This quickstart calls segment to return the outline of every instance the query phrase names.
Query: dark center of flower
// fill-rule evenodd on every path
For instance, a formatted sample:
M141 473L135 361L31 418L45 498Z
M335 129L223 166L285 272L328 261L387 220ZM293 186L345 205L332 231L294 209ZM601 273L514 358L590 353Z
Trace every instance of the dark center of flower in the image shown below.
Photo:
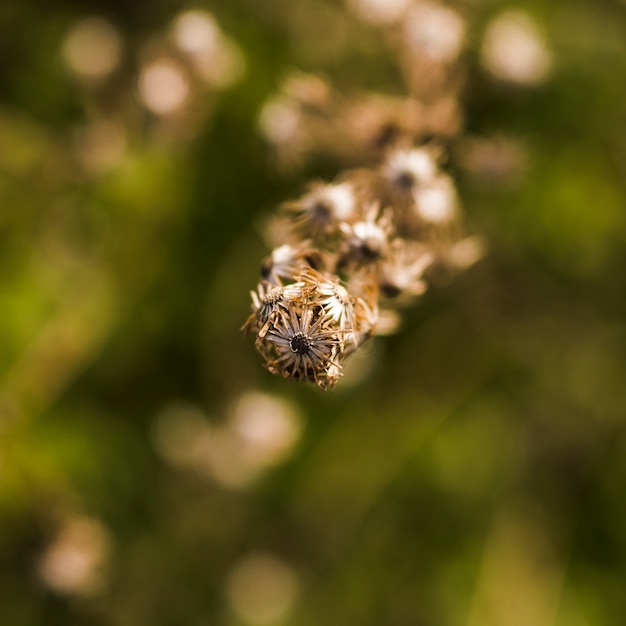
M381 293L388 298L396 298L402 293L402 289L398 286L390 282L383 282L380 286Z
M330 222L333 214L332 206L324 200L318 200L313 206L312 211L314 218L317 222L326 223Z
M303 355L309 352L311 343L310 339L305 335L302 332L297 333L291 338L290 343L291 350L296 353Z
M369 261L374 261L381 257L382 252L383 244L379 238L370 236L361 241L361 251L364 257Z
M395 183L401 190L408 191L412 189L415 183L415 179L412 173L406 170L401 172L396 176Z

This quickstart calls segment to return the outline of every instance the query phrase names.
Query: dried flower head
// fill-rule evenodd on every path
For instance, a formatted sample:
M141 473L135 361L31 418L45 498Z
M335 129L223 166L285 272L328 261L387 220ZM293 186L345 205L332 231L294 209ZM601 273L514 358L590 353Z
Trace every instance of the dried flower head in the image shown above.
M279 313L281 309L287 309L290 303L303 299L303 293L304 283L298 283L290 284L286 286L274 285L268 282L261 282L257 288L257 292L251 291L251 295L253 303L253 313L248 319L241 329L246 333L253 329L258 332L258 337L263 338Z
M337 360L343 348L343 333L320 306L311 306L307 301L289 307L289 311L281 311L275 322L268 331L264 342L261 337L257 341L257 347L266 360L266 366L270 372L288 378L313 381L323 389L333 386L341 373L341 368Z
M342 264L359 266L377 261L383 257L387 248L390 236L393 229L393 212L389 207L381 212L378 205L372 204L362 219L352 224L348 223L341 224L341 228L344 238Z
M437 174L437 165L432 151L423 147L409 150L396 150L391 153L384 165L383 176L392 189L402 192L411 192L417 185L430 183Z
M311 187L310 191L298 200L284 204L285 210L292 213L294 224L302 233L304 237L321 238L336 233L340 224L354 219L357 207L357 199L352 186L348 182L339 184L316 184Z
M389 253L378 268L378 281L382 295L386 298L395 300L399 302L415 296L422 295L428 288L423 274L433 261L433 256L423 244L396 238L390 245Z
M296 275L305 267L316 267L321 263L320 254L317 250L311 247L309 241L305 240L297 244L285 244L274 249L270 255L265 259L262 265L261 272L262 278L270 283L280 286L283 282L293 280Z
M337 277L319 272L311 268L307 268L298 276L304 287L309 289L313 302L322 307L329 318L336 322L341 330L350 329L354 326L354 299L342 284Z

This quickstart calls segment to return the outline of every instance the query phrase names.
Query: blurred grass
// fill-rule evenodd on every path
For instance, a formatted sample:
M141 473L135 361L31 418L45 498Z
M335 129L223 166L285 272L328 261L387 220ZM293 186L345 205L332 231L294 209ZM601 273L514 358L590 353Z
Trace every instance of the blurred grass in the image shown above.
M488 258L449 284L432 290L407 315L401 334L377 340L354 377L327 394L270 377L239 332L265 248L258 234L259 224L278 202L298 194L307 179L334 173L335 163L318 159L302 171L277 173L257 135L255 115L289 66L326 72L344 88L390 88L387 57L371 32L343 20L325 48L319 34L343 14L337 3L326 3L319 21L313 3L273 1L264 7L240 0L229 5L206 5L245 52L247 75L230 92L210 95L211 113L192 141L175 143L151 130L148 117L131 116L128 149L118 165L104 174L86 174L75 160L74 132L94 115L94 105L64 68L60 54L63 36L85 8L72 2L7 4L0 11L0 623L12 626L100 624L248 624L237 603L236 573L250 554L267 553L286 564L298 583L287 614L271 623L312 624L621 626L626 609L622 586L626 577L626 437L625 158L624 5L616 2L575 3L543 10L537 2L518 3L542 18L558 62L550 82L528 92L491 82L478 67L479 26L506 4L476 5L465 92L466 126L471 135L506 134L519 140L529 153L525 178L517 187L498 189L457 170L460 193L472 229L487 236ZM301 421L302 434L288 458L267 468L251 481L221 483L216 468L172 463L154 441L163 412L182 403L198 410L215 437L225 435L239 397L252 389L288 400ZM42 574L42 563L69 519L97 519L110 541L102 582L92 594L55 589ZM160 1L145 9L102 0L97 8L123 31L128 55L115 97L133 99L131 54L146 35L163 29L183 4ZM356 31L361 39L343 57L339 51Z

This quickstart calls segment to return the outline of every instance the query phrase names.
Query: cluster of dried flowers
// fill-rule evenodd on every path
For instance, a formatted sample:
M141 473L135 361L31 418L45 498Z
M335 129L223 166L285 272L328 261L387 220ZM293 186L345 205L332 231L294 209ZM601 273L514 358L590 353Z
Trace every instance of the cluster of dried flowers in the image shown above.
M462 266L474 260L478 252L476 239L460 239L459 209L453 180L438 167L439 150L429 145L392 149L381 165L370 170L353 171L331 184L316 183L300 198L281 206L281 222L288 242L276 247L263 263L260 284L252 294L253 312L244 325L244 332L256 332L256 345L270 372L289 378L313 381L323 389L331 388L341 375L343 363L361 344L376 333L388 333L397 327L396 310L426 292L428 271L436 265Z
M255 343L268 371L286 378L315 382L322 389L332 388L340 377L345 360L373 335L391 333L398 327L398 309L418 299L441 267L462 268L474 262L481 254L479 239L465 236L454 180L444 169L447 147L460 128L458 93L460 83L454 61L461 46L463 23L460 17L444 6L430 3L417 3L421 16L415 27L427 33L409 31L400 54L400 67L405 69L408 96L404 99L369 95L349 101L335 96L327 83L318 77L291 76L280 94L268 103L260 116L261 129L277 150L297 155L317 137L323 150L334 144L341 159L352 149L368 161L361 167L346 170L332 183L316 182L299 198L281 205L273 225L274 249L262 264L260 284L252 294L252 313L243 326L244 333L256 333ZM443 30L445 42L438 42L436 25L443 20L451 22L456 28ZM427 30L426 6L432 12L433 30Z

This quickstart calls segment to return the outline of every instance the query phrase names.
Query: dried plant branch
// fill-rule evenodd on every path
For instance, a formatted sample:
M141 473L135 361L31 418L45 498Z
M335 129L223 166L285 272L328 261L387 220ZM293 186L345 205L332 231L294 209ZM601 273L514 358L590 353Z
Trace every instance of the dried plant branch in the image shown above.
M335 386L347 358L373 335L393 332L397 327L397 310L425 293L434 267L462 268L474 262L482 253L478 239L464 237L461 212L454 182L443 166L449 139L457 134L460 127L458 61L465 26L459 14L435 4L422 3L419 16L397 38L399 24L384 25L400 44L394 48L406 81L407 98L369 96L351 101L337 96L322 78L298 74L286 80L280 94L270 101L261 116L262 129L284 162L306 153L315 144L327 152L334 143L340 156L362 151L368 161L362 168L342 171L334 182L313 182L301 197L283 204L272 223L270 237L279 244L262 263L261 280L251 299L253 312L242 329L256 334L255 344L268 371L286 378L313 381L323 390ZM437 33L443 21L450 26Z

